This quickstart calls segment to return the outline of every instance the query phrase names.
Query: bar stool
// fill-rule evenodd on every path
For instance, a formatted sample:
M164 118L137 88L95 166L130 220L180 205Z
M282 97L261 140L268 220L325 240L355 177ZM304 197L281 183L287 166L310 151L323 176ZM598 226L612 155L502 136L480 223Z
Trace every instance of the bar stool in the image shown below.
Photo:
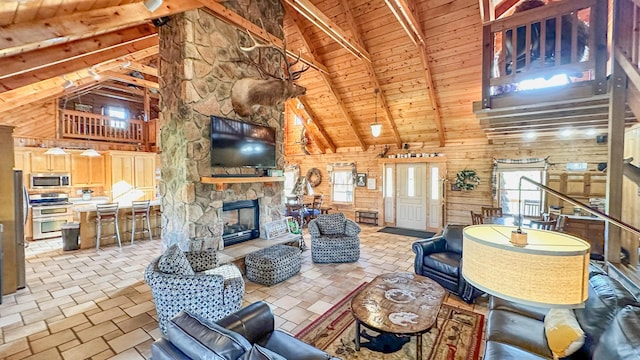
M108 204L102 204L96 205L97 215L96 221L97 225L96 250L99 250L100 242L102 235L102 225L107 224L113 224L115 228L115 235L110 237L116 237L118 241L118 246L121 247L121 242L118 225L118 203L110 203Z
M150 200L145 200L143 201L132 201L132 210L131 214L127 216L127 220L131 220L131 244L133 244L135 235L138 231L143 233L147 231L149 235L149 240L152 240L152 236L150 222ZM143 222L141 230L136 230L136 224L138 220L146 221L146 229Z

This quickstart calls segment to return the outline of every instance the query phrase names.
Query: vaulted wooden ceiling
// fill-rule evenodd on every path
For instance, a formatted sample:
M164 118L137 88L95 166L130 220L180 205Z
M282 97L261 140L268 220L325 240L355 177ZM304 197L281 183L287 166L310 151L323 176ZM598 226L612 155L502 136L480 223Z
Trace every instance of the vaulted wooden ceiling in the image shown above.
M340 147L358 147L365 149L373 145L412 143L439 145L488 141L471 105L481 97L481 53L482 19L503 13L517 1L510 0L499 1L496 6L487 0L282 0L285 11L284 30L288 48L302 53L305 62L313 67L297 81L308 89L305 96L288 104L304 117L312 117L307 126L319 148L328 152ZM131 83L148 88L158 88L157 70L158 34L150 20L205 6L219 16L260 33L261 29L224 8L224 2L212 0L165 0L160 8L152 13L138 0L5 0L0 3L0 98L0 114L32 103L84 91L116 91L119 83ZM381 137L373 138L369 127L376 117L383 126ZM132 69L144 74L144 79L128 76Z

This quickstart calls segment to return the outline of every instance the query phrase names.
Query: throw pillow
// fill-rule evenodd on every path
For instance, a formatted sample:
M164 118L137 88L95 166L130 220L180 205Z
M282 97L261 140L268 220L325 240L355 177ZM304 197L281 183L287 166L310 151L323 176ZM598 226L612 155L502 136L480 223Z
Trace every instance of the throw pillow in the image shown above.
M195 359L218 359L233 360L237 359L250 349L251 345L248 340L241 335L225 328L213 322L205 321L186 312L182 311L171 320L168 325L167 336L171 343L183 352L190 358Z
M186 256L176 243L166 250L164 254L160 258L158 262L158 270L165 273L169 274L186 275L195 275L195 274Z
M573 312L568 309L550 309L544 319L544 325L547 342L553 354L555 359L568 356L572 354L581 348L585 341L585 335L578 323Z
M286 358L270 350L260 346L256 344L254 344L249 352L247 352L241 357L237 360L286 360Z
M194 272L199 272L214 268L218 265L217 251L212 249L207 250L191 251L185 252L186 257L188 261Z

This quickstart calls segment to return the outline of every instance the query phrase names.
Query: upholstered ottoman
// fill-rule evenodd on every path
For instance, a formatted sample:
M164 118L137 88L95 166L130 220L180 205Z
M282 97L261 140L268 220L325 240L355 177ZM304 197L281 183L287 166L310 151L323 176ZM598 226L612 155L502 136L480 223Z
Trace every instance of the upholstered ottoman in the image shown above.
M300 271L301 267L301 263L300 248L279 244L248 254L245 259L246 275L248 280L269 286L276 284L291 277Z

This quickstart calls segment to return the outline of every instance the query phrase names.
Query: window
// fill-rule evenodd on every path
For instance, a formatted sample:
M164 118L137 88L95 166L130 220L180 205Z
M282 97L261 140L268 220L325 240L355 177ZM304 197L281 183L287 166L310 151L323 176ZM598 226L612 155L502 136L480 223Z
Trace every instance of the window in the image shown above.
M353 173L351 167L347 167L349 168L334 169L332 176L333 183L332 186L332 201L334 202L353 203Z
M297 115L294 115L294 125L303 125L303 119Z
M126 127L127 112L125 108L121 107L112 107L110 105L107 109L107 116L110 116L109 125L112 127L120 129L125 129Z
M297 167L291 167L289 168L285 168L284 175L285 179L284 184L284 192L285 196L288 196L292 194L299 171Z
M519 195L520 177L525 176L539 183L543 183L544 170L509 170L505 169L498 172L498 195L500 206L505 214L519 215L518 207ZM541 204L543 203L542 192L538 187L523 180L521 190L520 214L527 216L539 216L542 209Z

